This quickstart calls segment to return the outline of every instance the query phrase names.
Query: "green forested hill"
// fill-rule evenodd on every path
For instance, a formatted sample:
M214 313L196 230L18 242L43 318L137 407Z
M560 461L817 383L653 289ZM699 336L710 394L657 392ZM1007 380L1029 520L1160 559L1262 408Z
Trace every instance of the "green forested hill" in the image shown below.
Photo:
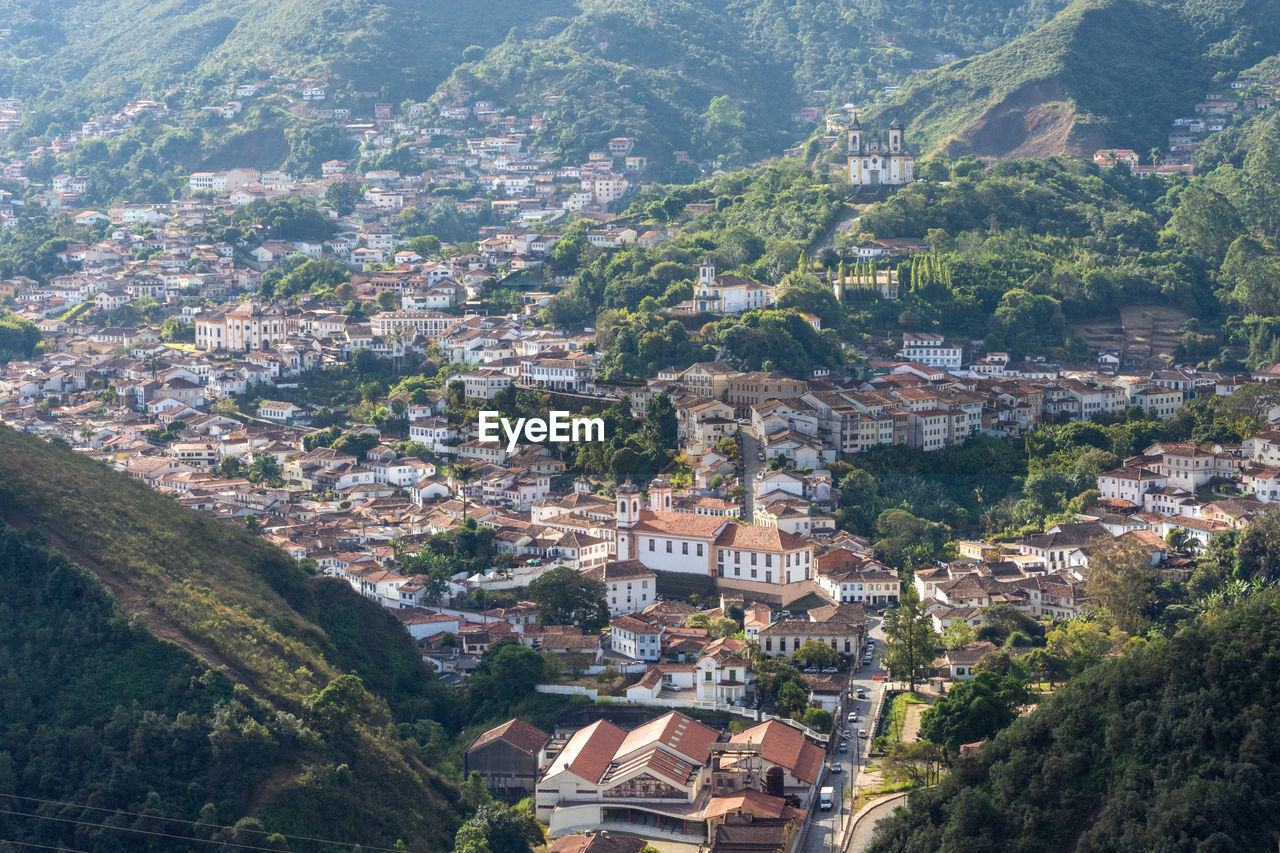
M971 757L961 759L954 772L937 787L911 795L910 806L883 825L872 850L923 853L978 850L993 851L1251 851L1275 849L1280 830L1280 596L1270 589L1231 610L1214 614L1083 673Z
M222 99L224 85L266 79L276 72L292 83L312 75L329 81L327 105L350 106L361 116L375 100L396 103L461 92L546 118L538 142L578 156L617 134L638 137L638 152L666 164L674 148L735 163L775 153L808 131L790 120L800 106L869 105L873 121L895 116L908 123L916 150L1023 156L1086 151L1103 144L1144 150L1161 141L1170 118L1187 110L1221 74L1235 75L1280 51L1279 0L1059 0L961 0L943 5L914 0L545 0L448 3L438 0L156 0L16 0L7 7L12 27L0 44L0 95L17 94L27 102L22 134L62 131L136 97L163 97L173 106L198 107ZM300 146L297 115L263 116L266 136L234 140L227 155L263 166L278 165ZM885 99L885 87L900 84L902 91Z
M335 580L311 577L284 554L247 532L184 509L148 488L69 451L0 426L0 739L0 799L12 795L93 806L100 811L10 799L0 809L102 823L114 809L163 819L112 817L113 824L260 845L266 836L251 829L388 847L401 838L415 850L448 850L458 821L457 790L425 765L414 731L426 726L455 730L454 703L423 668L412 642L392 615ZM187 844L9 814L0 818L0 838L94 850L186 850ZM292 851L348 849L290 842Z
M26 128L41 133L49 120L83 119L121 106L130 98L162 95L167 85L180 82L193 85L197 93L210 95L224 83L253 82L279 71L292 81L308 75L331 76L337 102L356 92L371 91L380 99L425 98L451 71L469 45L489 46L503 39L513 27L573 9L569 0L475 0L465 3L422 0L164 0L142 3L130 0L16 0L5 7L10 36L0 44L0 93L21 95L36 111Z
M1129 147L1142 152L1163 143L1170 120L1191 110L1210 88L1280 51L1280 3L1270 0L1075 0L1043 27L975 58L913 78L899 96L877 107L871 116L897 116L907 123L918 151L947 150L953 155L1038 156L1057 153L1087 153L1100 146Z
M1047 21L1064 1L961 0L943 6L915 0L892 4L877 0L557 0L446 2L439 0L161 0L144 4L123 0L16 0L5 9L13 23L7 40L0 40L0 95L17 94L28 102L23 134L73 128L74 123L120 106L131 97L161 97L172 83L193 88L168 95L171 105L200 106L222 96L221 85L265 79L275 71L294 81L309 75L328 77L334 105L367 106L372 101L426 100L441 84L549 116L543 141L579 153L619 133L641 137L643 153L667 155L673 147L713 155L767 155L802 133L789 119L796 107L864 98L918 68L934 67L940 54L967 56L995 47Z
M939 53L967 56L998 45L1047 21L1062 4L1057 0L1015 5L994 0L968 0L943 6L922 2L884 3L879 0L728 0L665 0L643 3L632 0L581 0L577 16L547 21L527 32L516 33L481 59L461 65L444 89L464 85L470 91L547 112L544 141L579 154L617 134L638 136L639 152L665 159L672 148L686 148L701 156L756 154L778 150L797 134L789 115L802 105L826 106L866 98L916 69L936 66Z

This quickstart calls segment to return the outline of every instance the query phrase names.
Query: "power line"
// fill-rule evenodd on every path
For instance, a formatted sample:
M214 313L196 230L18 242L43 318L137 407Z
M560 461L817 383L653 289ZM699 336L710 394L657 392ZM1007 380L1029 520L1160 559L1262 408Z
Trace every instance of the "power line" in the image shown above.
M121 815L156 820L175 822L191 826L208 827L218 827L222 826L205 822L133 812L123 810L89 806L84 804L0 793L0 797L31 802L103 812L114 815ZM358 846L363 850L385 853L400 853L394 849L372 846L355 842L348 842L314 837L291 835L271 831L244 828L235 831L263 835L279 835L286 839L342 846L353 849ZM39 817L31 814L18 812L27 816ZM117 828L103 825L105 829Z
M64 846L58 846L56 847L33 843L6 839L0 839L0 844L7 844L36 849L58 851L58 853L88 853L88 851L73 850Z
M278 853L278 849L268 848L229 841L196 838L169 833L128 827L118 827L67 818L34 814L0 809L0 815L25 817L71 824L94 829L101 829L175 839L190 843L200 843L253 851L266 851L266 853ZM338 843L350 846L343 842Z

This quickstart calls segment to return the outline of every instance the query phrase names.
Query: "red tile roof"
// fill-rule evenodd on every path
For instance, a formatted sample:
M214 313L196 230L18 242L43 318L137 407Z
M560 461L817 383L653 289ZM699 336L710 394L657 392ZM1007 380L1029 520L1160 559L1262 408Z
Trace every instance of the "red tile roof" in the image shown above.
M547 733L517 718L513 719L483 733L468 748L468 753L500 740L506 741L524 752L536 755L551 737Z
M604 720L599 720L574 734L548 771L547 777L565 770L591 783L597 783L603 776L619 747L627 739L627 732L620 727Z
M621 757L653 745L661 744L699 764L706 764L710 754L710 747L718 738L718 732L680 713L672 711L631 731L615 753Z
M637 532L650 533L683 537L713 539L721 527L729 523L726 518L715 516L702 516L694 514L643 510L639 514L639 520L632 529Z
M716 539L717 547L737 548L745 550L768 551L780 553L809 547L809 543L800 537L777 528L752 525L731 524Z
M823 762L823 750L807 739L801 731L778 720L770 720L732 737L730 742L737 744L758 743L762 745L762 757L768 762L788 769L796 779L813 785L818 781Z

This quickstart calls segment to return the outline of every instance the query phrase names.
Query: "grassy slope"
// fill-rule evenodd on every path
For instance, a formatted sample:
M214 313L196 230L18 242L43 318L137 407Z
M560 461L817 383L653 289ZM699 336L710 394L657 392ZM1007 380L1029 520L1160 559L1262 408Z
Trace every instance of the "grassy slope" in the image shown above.
M389 842L398 836L435 849L448 847L455 819L451 804L457 793L386 734L382 727L391 719L449 718L447 692L429 679L410 640L391 615L334 580L310 578L283 553L243 531L188 510L144 486L70 451L0 426L0 521L39 539L104 581L127 612L138 617L151 635L174 642L234 683L243 683L266 706L306 718L304 701L340 673L358 673L375 699L367 717L348 736L294 756L278 770L269 791L256 791L252 809L286 832L313 834L319 826L349 838L360 828ZM355 789L334 769L347 763ZM128 690L120 692L118 702L129 702ZM103 676L104 689L114 682Z
M1215 73L1243 70L1280 46L1280 5L1271 0L1193 0L1181 3L1146 0L1076 0L1043 27L990 52L927 74L906 87L899 97L870 113L871 120L896 115L907 121L917 150L926 152L944 148L955 154L1004 155L1031 141L1019 154L1079 153L1102 144L1142 151L1162 143L1170 119L1186 112L1213 84ZM1044 129L1039 123L1053 110L1062 127L1037 148L1035 134Z

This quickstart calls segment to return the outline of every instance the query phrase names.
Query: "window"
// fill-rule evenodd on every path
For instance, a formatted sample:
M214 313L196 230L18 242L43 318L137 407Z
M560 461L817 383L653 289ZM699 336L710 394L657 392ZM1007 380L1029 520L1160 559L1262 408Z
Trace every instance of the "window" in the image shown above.
M684 542L682 545L682 554L686 555L689 553L688 546L688 542Z
M710 671L706 671L704 681L708 683L712 682L713 678L713 673Z
M767 554L765 556L765 566L770 568L772 564L771 555Z
M753 552L750 556L750 564L753 566L757 565L757 554Z
M666 553L673 553L672 543L673 544L670 540L666 540Z
M700 542L696 546L696 556L703 557L703 546Z
M649 551L651 552L655 551L655 540L651 538L649 540Z

